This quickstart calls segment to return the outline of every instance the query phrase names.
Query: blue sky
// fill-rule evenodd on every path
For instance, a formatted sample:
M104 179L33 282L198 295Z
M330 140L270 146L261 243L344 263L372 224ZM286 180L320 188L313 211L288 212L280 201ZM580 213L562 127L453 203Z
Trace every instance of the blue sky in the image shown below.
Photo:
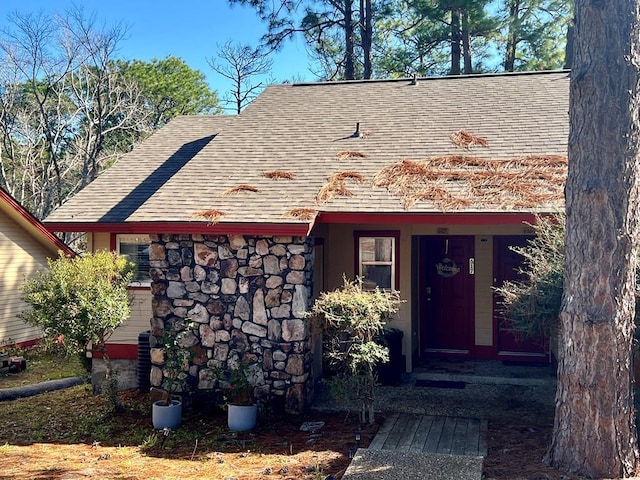
M82 6L86 15L95 14L99 24L114 25L121 21L128 29L127 37L120 44L119 57L126 59L139 59L148 61L154 58L162 59L170 55L182 58L191 67L203 72L212 88L218 90L220 97L230 84L212 70L206 60L216 54L216 44L223 44L228 40L256 46L267 28L257 17L253 9L237 6L229 7L227 0L75 0L0 0L0 28L7 27L7 15L12 12L28 13L41 11L45 13L61 12L73 4ZM289 80L313 80L314 76L309 72L309 63L303 39L286 42L283 50L273 56L273 77L278 82Z

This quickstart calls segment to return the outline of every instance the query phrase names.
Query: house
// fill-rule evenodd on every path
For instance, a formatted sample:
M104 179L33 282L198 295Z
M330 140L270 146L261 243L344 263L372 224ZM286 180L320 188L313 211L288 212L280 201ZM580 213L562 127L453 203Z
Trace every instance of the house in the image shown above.
M6 191L0 187L0 260L2 264L2 272L0 279L0 346L13 345L24 347L36 343L42 336L41 330L25 323L17 316L28 306L22 300L21 287L25 278L32 276L38 271L47 270L47 258L57 258L60 252L69 255L76 255L73 251L48 230Z
M288 411L299 411L310 398L320 357L304 312L320 291L341 286L343 276L362 275L366 284L399 290L405 302L392 325L404 332L402 348L408 372L423 358L438 357L550 361L547 345L519 341L499 315L492 287L515 275L513 267L520 261L508 247L525 242L537 214L562 209L567 159L569 73L564 71L429 78L276 85L268 87L240 116L177 117L46 219L51 231L89 231L91 248L113 248L140 260L140 281L136 296L141 307L115 340L123 356L134 356L136 334L151 327L152 385L162 383L162 365L154 347L161 332L188 330L186 344L197 352L191 369L192 383L203 389L212 385L211 371L244 357L261 365L259 394L280 400Z

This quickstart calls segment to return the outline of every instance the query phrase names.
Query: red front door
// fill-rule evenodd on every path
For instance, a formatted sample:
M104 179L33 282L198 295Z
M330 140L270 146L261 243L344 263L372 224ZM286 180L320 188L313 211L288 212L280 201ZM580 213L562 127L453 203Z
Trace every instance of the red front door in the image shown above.
M420 238L420 299L421 321L421 348L423 355L434 356L465 357L471 355L474 343L474 260L473 255L475 238L467 236L430 236Z
M542 337L534 338L525 338L514 329L510 320L500 315L500 296L494 293L494 319L497 344L497 357L503 359L548 362L548 356L545 352L548 340ZM509 248L513 246L526 246L528 236L495 236L494 241L494 266L495 286L501 286L507 280L511 281L520 280L519 270L522 266L523 257Z

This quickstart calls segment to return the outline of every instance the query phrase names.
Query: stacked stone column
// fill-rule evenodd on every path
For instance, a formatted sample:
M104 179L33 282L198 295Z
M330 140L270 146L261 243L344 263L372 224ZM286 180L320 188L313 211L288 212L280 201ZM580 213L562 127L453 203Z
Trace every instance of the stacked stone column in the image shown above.
M151 386L162 387L167 373L163 371L163 357L160 340L165 332L180 336L180 346L191 351L191 359L185 381L191 388L209 390L217 387L217 371L235 367L240 360L249 365L257 384L255 394L260 401L292 413L301 413L311 399L312 394L310 329L304 315L311 302L313 251L310 237L271 237L179 235L151 235L150 260L153 300L153 312L151 336Z

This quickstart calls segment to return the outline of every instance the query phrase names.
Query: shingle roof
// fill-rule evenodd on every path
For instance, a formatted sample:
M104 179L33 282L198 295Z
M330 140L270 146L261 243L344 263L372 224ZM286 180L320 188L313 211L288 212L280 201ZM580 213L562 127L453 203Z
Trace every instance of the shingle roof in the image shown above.
M567 72L544 72L536 73L466 76L419 80L416 86L409 80L270 85L240 116L179 117L171 121L47 218L47 222L208 222L197 213L221 213L220 223L261 223L280 224L306 222L303 218L287 215L296 209L310 209L325 212L374 213L491 212L510 212L555 209L563 203L557 191L551 196L541 195L536 202L517 202L523 171L540 179L540 169L510 164L506 177L520 171L508 188L491 180L480 186L469 183L468 173L496 170L496 162L468 161L470 156L492 161L534 156L535 163L555 178L564 175L557 156L567 157L569 80ZM384 187L371 184L383 169L408 159L407 165L418 165L432 157L461 158L465 159L447 167L456 175L431 179L439 189L458 198L468 198L460 204L445 203L417 187L409 200L400 189L393 195ZM336 196L318 204L318 195L330 176L338 174L337 189L348 189L352 196ZM452 133L467 131L488 143L466 150L452 143ZM265 176L266 172L287 172L293 179L276 179ZM482 189L502 192L485 198L473 196ZM353 136L358 124L360 135Z

